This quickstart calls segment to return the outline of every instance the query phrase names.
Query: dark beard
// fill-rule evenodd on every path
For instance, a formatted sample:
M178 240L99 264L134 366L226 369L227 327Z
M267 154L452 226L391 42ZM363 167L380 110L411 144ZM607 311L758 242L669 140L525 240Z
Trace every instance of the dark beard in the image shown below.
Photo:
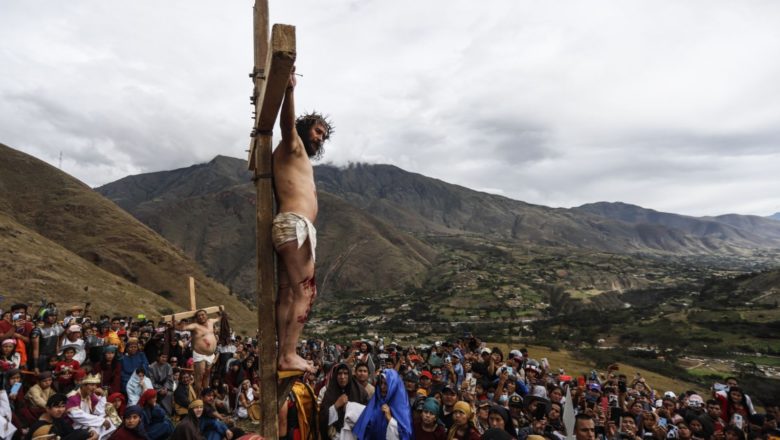
M317 160L321 158L324 152L324 148L322 143L319 148L315 147L312 143L310 139L307 137L302 139L303 144L309 158L313 160Z

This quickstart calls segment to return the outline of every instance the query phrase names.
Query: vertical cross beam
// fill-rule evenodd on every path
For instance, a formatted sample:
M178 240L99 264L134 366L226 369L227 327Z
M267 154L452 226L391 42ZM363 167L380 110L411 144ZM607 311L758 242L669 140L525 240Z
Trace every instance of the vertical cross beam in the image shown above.
M255 121L250 145L249 168L253 173L256 190L257 291L260 386L261 434L268 439L278 438L278 412L280 403L277 399L277 352L275 252L271 238L271 228L274 212L272 168L272 132L296 57L295 27L287 25L273 25L269 44L268 31L268 0L256 0L254 8L254 67L252 75L254 86L252 98L255 108Z
M189 283L190 305L190 310L193 311L197 310L196 305L196 300L195 281L194 277L189 276Z

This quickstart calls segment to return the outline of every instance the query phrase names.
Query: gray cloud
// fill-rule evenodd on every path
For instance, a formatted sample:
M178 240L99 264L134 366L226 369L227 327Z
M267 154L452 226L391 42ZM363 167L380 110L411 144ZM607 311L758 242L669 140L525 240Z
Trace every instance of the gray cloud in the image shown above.
M339 164L358 161L390 163L447 181L544 205L569 206L600 200L620 200L657 209L700 215L734 212L767 214L780 210L780 180L773 165L780 159L780 88L775 84L780 71L780 37L774 27L780 19L780 4L768 0L741 4L725 1L556 2L498 1L478 7L467 1L421 2L333 1L325 8L314 0L293 2L271 1L271 21L297 25L299 86L296 109L326 111L338 126L326 160ZM54 163L62 150L64 170L95 186L129 174L181 167L208 160L218 153L244 158L251 124L248 100L252 88L245 74L251 69L251 2L174 1L161 3L148 0L119 4L12 1L0 3L0 63L5 69L0 87L0 141Z

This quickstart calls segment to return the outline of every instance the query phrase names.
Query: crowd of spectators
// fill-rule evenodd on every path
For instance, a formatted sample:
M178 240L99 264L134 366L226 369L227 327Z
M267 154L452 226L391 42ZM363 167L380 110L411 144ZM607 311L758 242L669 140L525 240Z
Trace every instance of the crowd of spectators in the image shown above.
M591 371L584 374L568 374L564 366L550 366L545 358L537 359L524 348L511 349L506 353L497 347L489 347L478 338L468 335L461 338L419 346L403 346L378 340L355 341L345 347L321 341L308 341L300 347L303 355L319 367L319 373L306 378L316 394L318 403L318 435L323 439L488 439L555 440L573 436L580 440L594 439L625 440L744 440L780 438L777 423L780 398L764 402L761 412L735 377L725 378L706 391L657 389L638 373L624 374L616 363L603 371ZM287 407L294 410L293 395Z
M217 440L239 438L245 433L235 423L240 419L258 421L256 399L259 392L254 345L238 336L230 339L228 344L219 347L219 365L214 368L209 387L200 389L193 381L192 354L188 321L154 323L143 316L89 316L88 307L74 306L60 311L55 304L42 305L35 310L20 302L2 312L0 323L0 369L2 380L0 391L0 439L139 439L160 440L172 438Z
M380 338L338 344L321 340L301 341L298 352L318 369L300 378L280 410L280 439L481 439L558 440L573 435L578 439L641 440L746 440L779 438L777 419L780 415L777 401L754 403L733 377L713 385L709 391L659 390L638 374L625 375L617 366L584 374L569 374L563 366L552 366L522 348L504 351L470 336L424 345L386 343ZM26 304L13 304L0 318L0 372L0 439L188 439L229 440L247 435L240 427L261 423L258 400L260 391L256 340L235 335L221 339L209 387L201 389L193 382L190 337L186 321L171 323L149 321L143 316L92 316L79 305L60 312L53 303L30 310Z

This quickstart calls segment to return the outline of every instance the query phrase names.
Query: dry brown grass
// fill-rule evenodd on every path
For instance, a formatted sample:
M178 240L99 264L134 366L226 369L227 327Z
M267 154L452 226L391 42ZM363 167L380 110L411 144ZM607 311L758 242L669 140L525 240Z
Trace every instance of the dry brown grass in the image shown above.
M530 345L514 345L510 348L507 344L495 344L506 354L509 350L527 346L530 357L539 360L547 358L552 369L563 368L567 374L573 376L587 375L595 368L592 362L579 356L575 353L565 350L554 351L546 347ZM701 393L705 392L701 386L690 382L675 380L647 370L623 363L617 363L621 373L626 375L630 379L638 372L644 377L647 383L659 392L672 391L678 393L683 390L696 390ZM493 343L488 346L493 347Z
M18 247L28 246L25 259L5 252L0 261L9 277L0 280L0 286L8 297L37 302L41 297L61 298L63 302L76 303L91 299L97 309L99 304L112 314L128 314L133 311L142 311L151 317L159 317L161 308L170 307L176 311L189 310L188 275L196 278L199 307L223 304L232 317L235 327L253 336L256 325L256 315L229 293L226 287L207 277L197 263L185 256L182 251L84 184L57 169L34 158L0 144L0 212L4 212L6 225L16 224L8 231L24 229L15 239L4 233L4 240L27 240L25 245L17 241ZM160 296L162 291L171 297L169 302Z

